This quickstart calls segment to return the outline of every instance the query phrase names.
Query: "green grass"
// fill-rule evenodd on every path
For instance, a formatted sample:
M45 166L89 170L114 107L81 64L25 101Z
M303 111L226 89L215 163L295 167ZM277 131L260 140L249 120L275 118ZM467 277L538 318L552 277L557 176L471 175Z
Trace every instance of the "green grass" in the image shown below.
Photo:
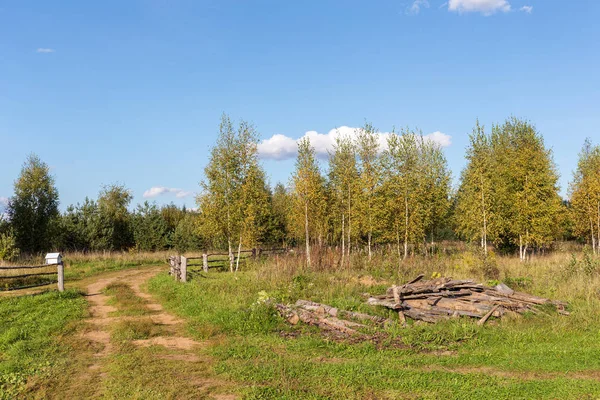
M0 398L13 398L24 390L30 378L48 376L59 373L62 368L68 363L69 349L61 339L65 336L75 333L76 322L85 316L87 303L80 292L74 291L66 291L62 293L52 291L38 295L0 299Z
M108 302L109 305L117 306L118 311L114 312L115 315L134 316L146 315L150 312L146 307L146 301L140 297L136 295L132 288L125 284L118 282L109 284L105 289L104 293L112 298Z
M483 327L468 319L454 320L434 325L413 324L406 328L391 326L387 332L390 338L397 338L404 347L368 343L352 344L328 339L312 328L304 326L291 327L282 321L264 298L269 297L275 301L292 302L299 298L314 300L347 309L373 313L395 318L388 310L374 309L363 304L362 292L380 293L392 282L403 281L399 276L415 276L420 268L427 272L438 271L448 275L451 268L456 276L465 275L452 262L416 265L400 273L394 268L378 268L370 282L360 278L366 271L308 272L292 268L278 269L271 265L261 265L235 275L228 273L210 273L204 278L197 278L186 284L177 283L166 275L156 276L149 284L150 291L171 311L188 320L188 332L198 338L219 338L211 354L218 360L214 369L224 377L238 381L245 387L245 397L252 399L314 399L345 398L349 399L446 398L516 399L520 398L565 399L598 398L600 394L600 303L597 296L598 278L575 275L567 279L559 273L564 268L561 260L549 260L544 270L527 270L533 265L500 264L500 281L508 276L529 278L519 280L535 294L559 294L571 302L571 316L567 317L552 313L495 321ZM290 339L291 331L300 335Z
M161 327L153 323L150 318L143 318L145 319L129 320L120 321L112 326L111 341L117 342L121 342L134 340L147 339L151 337L158 336L162 333Z
M135 254L121 257L108 258L91 256L87 257L67 256L65 258L66 267L65 268L65 280L68 284L69 281L78 280L103 273L123 270L155 265L162 265L166 263L162 253L155 254L149 253L136 259Z

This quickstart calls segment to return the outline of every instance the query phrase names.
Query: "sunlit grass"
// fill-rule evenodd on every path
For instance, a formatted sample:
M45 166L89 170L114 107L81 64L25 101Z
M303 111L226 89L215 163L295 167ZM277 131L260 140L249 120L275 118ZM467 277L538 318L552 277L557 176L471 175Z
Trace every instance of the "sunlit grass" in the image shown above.
M600 270L590 273L581 253L575 266L571 254L556 254L522 263L514 258L492 256L494 278L481 271L480 257L468 252L441 257L415 257L401 264L378 255L369 266L364 258L357 256L351 268L307 269L301 257L267 259L239 273L207 273L186 284L177 283L167 275L159 275L150 282L150 289L169 309L187 320L189 333L198 338L219 338L221 344L213 349L213 354L219 361L215 368L221 375L246 383L246 398L305 399L330 398L478 398L502 399L525 398L581 398L600 394L600 304L598 296ZM404 282L420 273L469 278L484 282L508 281L517 289L570 302L571 316L560 316L554 312L494 321L481 328L469 319L453 320L434 325L412 324L406 328L391 325L386 334L401 340L402 347L368 343L355 344L333 341L313 328L304 326L290 327L279 318L273 308L259 301L265 291L274 301L292 303L299 298L323 302L334 306L398 318L386 309L374 309L364 304L362 293L381 293L391 284Z

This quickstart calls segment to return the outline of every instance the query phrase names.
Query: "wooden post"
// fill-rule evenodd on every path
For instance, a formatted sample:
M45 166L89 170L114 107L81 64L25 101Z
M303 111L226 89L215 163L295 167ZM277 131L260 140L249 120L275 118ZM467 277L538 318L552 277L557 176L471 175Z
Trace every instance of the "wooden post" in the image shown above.
M205 252L202 256L203 258L203 269L206 274L208 271L208 256Z
M180 269L181 273L180 280L182 282L187 282L187 259L185 256L181 256L181 262Z
M180 256L176 256L174 259L174 275L175 281L178 281L180 278L180 272L181 258Z
M58 290L61 292L65 291L64 290L64 265L62 261L58 264Z
M254 248L252 250L252 258L255 259L256 259L257 255L257 250L258 249Z

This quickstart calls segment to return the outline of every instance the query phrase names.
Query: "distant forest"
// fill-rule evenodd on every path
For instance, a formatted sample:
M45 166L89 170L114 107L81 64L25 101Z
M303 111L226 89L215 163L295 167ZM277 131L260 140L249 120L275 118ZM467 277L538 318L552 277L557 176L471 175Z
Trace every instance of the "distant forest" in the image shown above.
M34 154L29 156L14 184L14 192L4 215L0 215L0 259L11 260L22 254L36 254L49 250L74 251L155 251L173 249L179 252L204 249L225 249L234 254L238 249L272 245L304 248L310 265L311 246L335 247L343 257L359 251L371 257L372 252L383 245L397 253L400 258L435 252L437 243L443 240L463 240L477 245L485 255L491 247L498 252L516 254L524 261L530 253L551 250L557 240L578 240L589 245L594 254L600 253L600 147L586 140L579 155L578 165L568 189L568 200L559 196L557 168L542 136L530 122L512 117L486 131L477 121L471 135L466 155L467 163L457 188L452 187L451 174L441 147L418 132L406 129L390 134L384 151L378 145L378 131L368 122L352 136L338 136L325 168L320 165L308 137L299 141L295 169L289 182L270 187L267 176L259 161L257 146L259 139L255 127L245 121L235 124L224 113L219 128L219 136L205 168L196 210L144 202L131 210L132 193L124 186L116 184L102 187L97 199L86 198L82 203L69 206L63 214L59 212L59 195L47 164Z

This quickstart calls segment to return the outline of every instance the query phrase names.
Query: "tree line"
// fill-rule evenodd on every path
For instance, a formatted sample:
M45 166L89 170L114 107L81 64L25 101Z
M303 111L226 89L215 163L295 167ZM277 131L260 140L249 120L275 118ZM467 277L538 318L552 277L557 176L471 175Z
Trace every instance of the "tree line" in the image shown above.
M140 204L133 210L129 209L133 197L131 192L123 185L115 184L105 186L100 190L97 200L86 198L83 203L68 206L64 213L59 212L59 196L53 178L50 174L48 165L35 155L30 155L23 166L20 175L14 184L14 195L9 201L5 216L0 216L0 259L10 260L18 257L20 253L27 254L37 254L50 250L73 251L121 251L126 250L155 251L173 248L182 251L203 247L201 238L196 231L196 213L172 204L159 207L155 204L147 202Z
M225 249L232 255L244 248L262 245L302 246L310 265L313 248L336 247L341 265L348 263L354 253L362 252L370 259L376 245L394 249L399 261L413 255L434 252L438 240L457 239L479 244L484 255L492 245L497 252L517 253L524 261L531 252L550 250L555 240L574 239L589 243L594 253L600 253L600 146L585 141L569 190L569 199L563 201L559 194L557 168L540 132L528 121L512 117L488 130L476 122L466 153L467 165L461 173L458 188L452 188L452 178L442 148L416 130L404 129L386 135L385 145L381 147L379 131L367 122L351 136L338 135L325 165L319 161L308 137L299 141L295 167L289 182L271 187L258 155L259 136L254 126L244 120L236 124L225 113L221 119L218 138L205 169L195 212L172 205L161 206L146 202L131 210L132 193L119 184L103 187L96 200L87 199L81 204L69 206L63 214L58 211L58 193L46 164L33 154L28 158L14 186L14 196L10 199L6 217L0 224L0 258L12 258L19 252L34 253L52 249L89 251L133 249L143 251L175 249L181 252L205 248ZM233 256L229 268L236 269Z

